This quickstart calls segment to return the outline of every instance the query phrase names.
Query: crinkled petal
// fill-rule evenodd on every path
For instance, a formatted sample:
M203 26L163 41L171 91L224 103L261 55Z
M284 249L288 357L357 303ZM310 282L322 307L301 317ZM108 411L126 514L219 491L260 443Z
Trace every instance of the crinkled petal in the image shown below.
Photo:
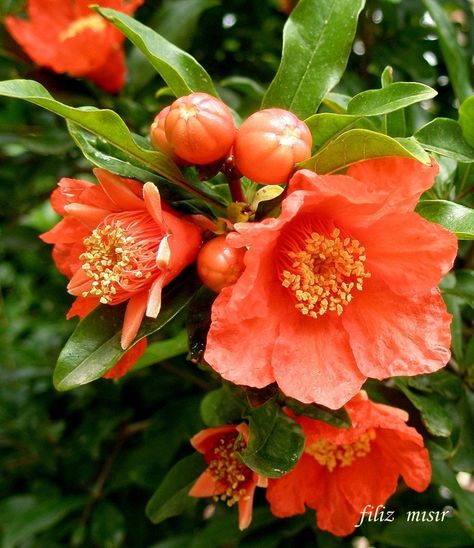
M288 517L305 512L305 506L309 500L315 501L315 494L317 494L321 482L325 473L325 469L316 462L314 458L304 452L296 467L288 473L280 478L273 480L269 480L267 491L267 499L270 504L271 512L278 517Z
M340 407L356 394L365 380L365 376L358 369L351 350L348 337L337 318L332 318L327 314L316 319L304 317L297 312L280 319L280 329L278 338L275 343L272 358L272 365L276 381L285 394L306 403L317 403L335 409Z
M426 166L415 160L399 157L384 157L369 160L352 165L347 169L347 175L365 183L370 191L377 193L383 193L386 197L386 208L402 212L413 210L422 193L433 186L438 170L437 164L433 161L431 166Z
M271 364L274 342L277 336L279 319L276 314L270 314L265 318L258 317L240 321L238 317L229 319L226 307L232 288L224 288L212 306L212 320L210 329L208 334L204 359L220 374L226 379L237 384L247 385L261 388L274 381Z
M373 225L365 232L363 241L367 252L366 270L375 275L381 276L385 283L396 293L407 294L425 292L438 285L441 279L452 267L457 251L457 240L454 235L439 225L427 221L414 212L390 214Z
M415 429L405 426L405 430L381 429L377 431L377 444L381 453L384 455L384 460L390 459L394 464L408 486L419 492L423 491L429 486L431 479L431 466L428 452L423 445L423 439Z
M437 289L419 296L403 296L395 294L382 284L369 279L342 314L342 322L350 338L350 344L360 370L369 377L380 379L400 375L413 375L433 372L446 365L450 357L450 325L451 315L447 313L445 305Z

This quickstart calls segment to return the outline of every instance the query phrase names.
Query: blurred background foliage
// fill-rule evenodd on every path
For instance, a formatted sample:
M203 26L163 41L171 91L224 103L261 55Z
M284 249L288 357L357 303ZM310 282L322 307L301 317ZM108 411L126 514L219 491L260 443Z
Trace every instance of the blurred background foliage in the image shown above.
M236 510L202 501L191 504L184 514L153 526L145 516L143 508L164 475L178 458L190 453L189 438L203 427L198 408L203 395L220 384L186 361L181 317L158 334L160 339L172 339L166 350L147 359L157 365L140 368L116 383L102 380L63 395L54 391L50 378L59 351L76 323L63 319L72 299L65 291L66 280L54 269L49 250L37 237L57 220L48 203L49 194L61 177L89 177L90 166L74 145L62 120L31 105L15 101L0 100L0 214L2 218L0 248L0 545L4 548L74 546L171 548L243 546L247 547L420 546L472 546L474 526L474 483L470 475L474 470L474 339L472 335L474 283L472 272L448 276L443 285L448 306L453 314L454 356L449 368L428 380L424 377L366 386L373 398L409 409L413 423L427 437L434 465L433 486L421 495L402 489L387 504L400 517L406 510L456 508L456 514L447 523L409 524L402 518L391 524L367 523L351 538L339 539L315 529L314 512L284 521L272 518L259 492L253 523L244 533L237 532ZM411 132L438 115L456 119L460 93L471 88L474 50L474 5L473 1L369 0L362 14L347 71L335 92L349 95L380 86L380 76L386 64L394 68L394 80L422 82L438 89L437 98L407 109L407 124ZM279 65L282 28L293 2L280 0L147 0L135 16L196 57L215 79L225 100L243 116L257 109L263 91ZM129 81L121 96L108 96L87 82L58 75L34 66L3 28L3 17L23 11L23 0L0 0L0 79L33 78L45 85L54 96L71 105L87 104L116 109L134 132L145 136L155 113L172 100L168 91L138 51L127 45ZM473 166L441 158L441 176L432 192L435 197L456 199L472 207ZM463 241L457 266L465 271L474 268L473 244ZM443 38L427 8L435 4L442 9L451 33ZM463 59L465 72L453 70L457 59Z

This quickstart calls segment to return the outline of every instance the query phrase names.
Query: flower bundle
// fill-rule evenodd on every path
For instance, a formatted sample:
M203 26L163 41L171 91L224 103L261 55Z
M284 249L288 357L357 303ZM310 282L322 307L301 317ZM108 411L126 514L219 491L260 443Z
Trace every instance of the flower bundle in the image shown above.
M257 110L243 119L220 98L209 75L194 59L126 14L131 14L142 2L104 2L93 12L80 2L63 4L64 11L43 12L33 0L28 4L30 20L7 19L7 28L36 63L70 75L87 78L108 92L119 92L125 80L123 42L126 35L155 66L175 97L150 120L149 138L133 136L119 115L110 110L74 108L56 101L39 83L19 80L0 83L0 94L25 99L67 118L71 134L95 167L96 182L63 177L51 196L51 206L62 219L40 238L53 246L54 264L69 280L66 290L76 298L67 315L82 319L58 359L53 381L59 390L69 390L102 377L117 378L130 373L162 328L184 309L203 318L198 329L190 330L190 364L223 385L206 395L202 404L205 427L190 440L197 453L177 464L189 481L182 498L208 497L238 506L241 530L251 525L253 496L264 488L271 513L280 518L315 509L318 528L343 536L353 532L367 507L381 508L396 490L400 475L408 487L421 492L431 483L431 464L422 434L407 424L409 413L392 405L382 390L396 386L409 396L409 377L432 374L450 362L451 318L438 286L453 266L458 249L457 226L441 207L423 210L425 193L433 187L439 170L435 148L425 136L390 136L386 119L412 104L433 97L437 92L423 84L391 82L390 69L385 70L382 89L363 92L329 114L318 109L342 74L363 2L344 2L348 32L337 34L338 49L308 31L319 25L336 31L334 24L314 17L315 0L300 0L287 21L281 66ZM147 510L152 519L166 502L159 487ZM107 157L86 138L91 134L111 148ZM48 34L36 33L49 20ZM294 34L297 25L309 32Z

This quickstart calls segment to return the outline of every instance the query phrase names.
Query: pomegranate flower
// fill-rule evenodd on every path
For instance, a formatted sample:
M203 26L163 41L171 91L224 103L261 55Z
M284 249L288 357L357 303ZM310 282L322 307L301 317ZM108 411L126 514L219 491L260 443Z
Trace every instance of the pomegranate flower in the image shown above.
M116 176L101 169L94 169L100 185L80 180L62 178L50 201L55 211L64 218L51 230L41 235L43 241L54 244L53 258L59 270L70 279L67 291L77 297L68 314L68 318L76 315L84 317L100 303L114 305L128 301L121 338L121 345L125 350L135 338L144 315L155 319L160 311L162 289L196 258L201 242L200 229L161 202L158 189L151 183L141 184L136 181Z
M296 467L282 478L268 481L267 497L273 514L279 517L287 517L305 512L305 505L316 510L317 523L320 528L341 536L350 534L365 515L375 517L377 506L383 505L396 489L400 474L408 486L417 491L423 491L428 487L431 477L431 468L428 451L424 448L422 436L413 428L406 425L409 416L402 410L369 401L363 391L347 404L346 409L351 417L352 427L340 429L319 421L304 417L295 418L302 427L306 437L304 452Z
M253 499L256 486L267 487L268 479L258 475L236 458L235 451L245 448L248 442L248 426L243 423L237 426L233 425L226 425L202 430L191 439L191 443L195 449L202 453L208 466L190 490L189 495L196 497L214 497L215 501L219 500L226 501L228 506L232 506L237 502L239 510L239 527L242 531L250 524L252 517Z
M437 166L427 167L413 160L401 158L381 158L350 166L347 175L320 175L301 169L290 181L287 198L283 201L281 216L256 223L238 223L226 239L231 247L248 249L245 256L245 270L235 284L222 290L213 305L211 326L204 358L224 378L234 383L260 388L276 381L284 393L306 403L315 402L331 408L339 408L356 394L367 377L381 379L398 375L413 375L432 372L444 366L450 357L450 318L436 285L453 264L457 248L456 237L440 226L426 221L413 211L420 194L433 184Z
M85 77L109 93L118 93L125 83L126 68L123 47L124 35L98 14L90 10L90 0L29 0L27 6L28 20L12 17L6 17L5 24L10 33L37 65L46 67L58 73L67 73L74 77ZM130 15L142 4L144 0L99 0L96 4L118 10Z

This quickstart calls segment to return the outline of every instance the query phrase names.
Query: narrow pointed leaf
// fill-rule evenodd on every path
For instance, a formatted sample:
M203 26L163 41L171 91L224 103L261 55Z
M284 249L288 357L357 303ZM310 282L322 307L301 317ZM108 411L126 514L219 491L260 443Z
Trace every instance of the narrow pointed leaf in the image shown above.
M300 0L292 12L285 26L283 36L283 50L282 59L277 73L263 99L262 108L277 107L292 111L298 116L303 119L315 113L326 94L338 83L345 69L357 26L358 17L365 3L364 0Z
M471 147L474 147L474 95L472 95L463 102L460 107L459 112L459 122L461 126L464 139L468 142Z
M72 389L95 380L99 378L121 359L125 352L120 346L120 338L125 307L121 306L100 306L93 311L80 322L67 342L60 355L53 376L54 385L57 390L64 391ZM189 302L200 284L194 272L190 270L175 283L164 291L162 308L157 319L145 318L142 323L134 343L149 335L158 331L177 315Z
M406 107L421 101L430 99L437 95L437 92L429 86L419 83L397 82L389 85L381 89L369 90L360 93L351 99L347 108L347 114L362 116L369 116L386 114Z
M113 9L96 7L97 11L119 29L145 56L162 77L177 97L183 96L195 92L204 92L218 96L210 77L203 67L189 54L177 47L157 33L133 18Z
M337 136L341 133L354 128L370 129L375 127L370 121L359 116L343 114L329 113L318 113L306 119L305 122L310 130L313 138L313 148L318 149Z
M298 165L298 167L312 170L320 174L332 173L345 168L350 165L367 159L388 156L401 156L415 159L427 164L431 163L428 155L414 139L395 139L380 133L364 129L353 129L341 134L318 151L314 156Z
M189 456L181 460L170 469L146 506L146 515L152 522L156 524L166 519L180 514L197 502L197 499L189 496L188 493L195 481L206 468L206 464L203 456L199 453L194 453Z
M449 20L438 0L422 0L436 24L436 31L438 35L443 56L448 69L448 74L457 98L460 102L474 93L469 74L469 61L464 51L459 44L457 39L455 27Z
M179 184L183 181L182 174L172 160L167 156L157 151L147 150L137 144L123 120L112 110L89 107L75 108L64 104L54 99L42 85L34 81L28 80L12 80L0 82L0 96L23 99L61 116L103 139L140 162L149 169L158 173L166 178Z

